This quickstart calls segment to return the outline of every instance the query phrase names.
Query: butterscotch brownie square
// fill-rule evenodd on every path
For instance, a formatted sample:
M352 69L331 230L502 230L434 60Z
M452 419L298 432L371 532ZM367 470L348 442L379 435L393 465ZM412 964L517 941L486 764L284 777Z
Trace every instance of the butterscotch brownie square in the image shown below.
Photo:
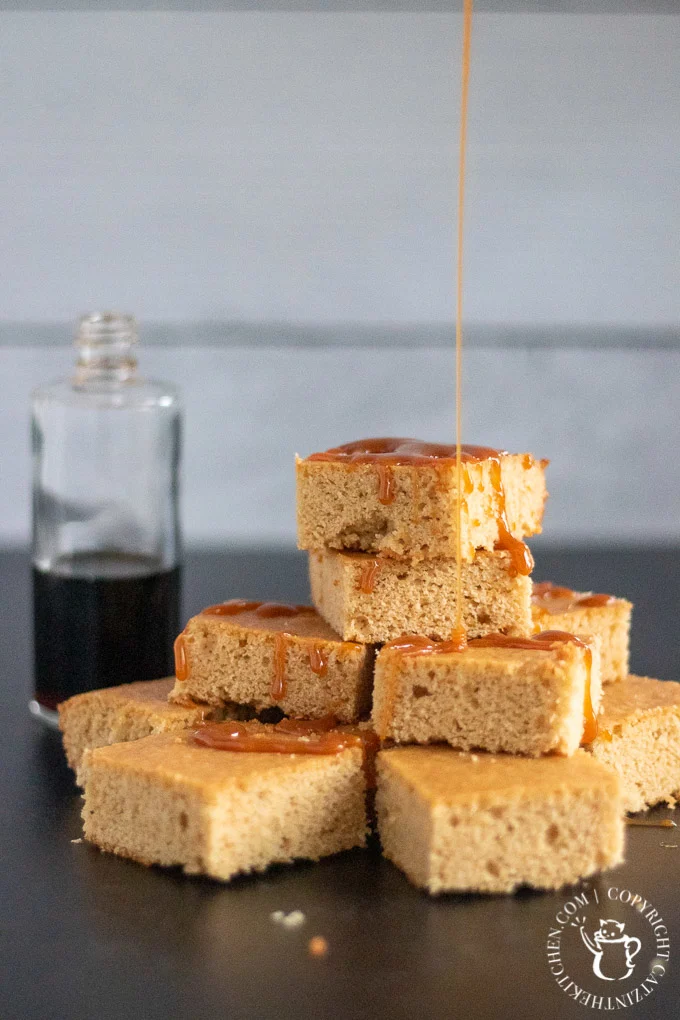
M383 853L399 867L414 884L432 893L459 892L509 893L524 885L554 890L623 861L624 829L620 781L614 772L581 750L571 758L552 756L537 759L458 752L450 748L403 747L382 751L378 756L377 818Z
M354 747L330 754L267 753L226 751L197 745L192 730L177 734L163 734L86 751L79 774L84 791L83 821L85 838L105 850L147 865L181 866L187 873L201 873L226 881L241 872L261 871L274 863L287 863L299 858L315 859L366 843L365 787L362 749Z
M680 683L630 675L620 683L605 687L598 733L590 748L597 759L615 769L622 780L625 811L636 812L664 801L672 806L680 795Z
M174 677L152 681L138 682L76 695L59 705L59 721L66 757L71 768L77 772L85 749L140 739L151 734L187 729L209 719L220 719L224 714L221 707L195 704L188 701L183 705L170 704L167 699L175 683Z
M413 559L445 557L454 558L457 554L457 512L458 492L455 447L402 439L372 439L352 443L296 461L298 544L303 549L331 548L363 551ZM510 547L520 572L530 573L532 561L517 540L540 532L546 495L545 470L548 461L537 460L528 454L513 454L481 447L465 447L462 475L461 533L462 557L470 561L478 548L492 550L498 543Z
M407 633L423 634L440 639L449 637L457 622L456 561L451 559L422 560L414 563L361 553L350 553L327 549L310 552L309 569L313 603L326 621L347 640L375 643L382 643ZM479 551L473 561L462 563L463 624L471 638L497 631L513 635L529 635L532 631L530 578L517 574L507 551Z
M374 650L368 645L343 641L312 607L233 600L209 608L191 619L176 642L176 683L171 694L171 700L181 703L185 698L218 706L233 703L250 706L258 711L277 705L284 714L304 718L317 718L331 714L344 724L358 720L370 707Z
M555 629L569 631L578 635L588 634L598 636L600 640L603 683L618 681L629 674L629 641L632 607L630 601L610 595L587 592L578 592L546 582L534 583L532 602L532 611L535 627L539 630Z
M464 651L450 649L450 642L435 642L416 637L406 637L384 646L376 658L372 722L379 737L402 743L426 743L445 742L459 749L478 748L534 756L552 753L571 755L594 734L601 693L598 646L547 634L524 640L494 635L471 641Z

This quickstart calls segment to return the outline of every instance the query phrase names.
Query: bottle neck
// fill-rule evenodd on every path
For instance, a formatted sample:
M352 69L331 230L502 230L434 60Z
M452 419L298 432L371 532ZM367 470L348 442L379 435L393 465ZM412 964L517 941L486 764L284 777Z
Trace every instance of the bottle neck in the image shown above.
M81 318L75 342L78 352L74 381L77 386L85 386L89 384L124 384L136 376L137 364L134 348L137 342L137 333L135 320L130 316L126 316L115 313L97 313Z

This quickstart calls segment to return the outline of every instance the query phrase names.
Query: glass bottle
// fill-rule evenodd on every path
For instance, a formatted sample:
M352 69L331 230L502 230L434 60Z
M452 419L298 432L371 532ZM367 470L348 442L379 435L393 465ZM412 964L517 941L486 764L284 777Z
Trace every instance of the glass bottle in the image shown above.
M74 377L37 388L32 395L33 504L32 562L33 566L35 691L30 711L48 723L56 723L56 704L72 695L97 688L165 676L173 672L172 643L179 629L180 567L180 534L178 510L181 410L177 392L171 385L142 379L137 374L137 326L133 317L103 312L82 317L76 337L78 356Z

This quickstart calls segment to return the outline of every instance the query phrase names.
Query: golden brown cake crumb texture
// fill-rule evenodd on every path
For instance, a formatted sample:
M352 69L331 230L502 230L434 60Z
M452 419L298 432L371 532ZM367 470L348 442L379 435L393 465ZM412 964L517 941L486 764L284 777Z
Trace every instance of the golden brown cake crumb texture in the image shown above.
M581 636L589 634L598 636L601 642L602 676L604 683L616 682L627 676L629 671L629 644L632 604L626 600L617 598L607 605L592 607L576 607L560 613L552 613L546 610L545 603L533 601L532 609L533 621L537 630L562 630ZM577 596L588 593L573 593Z
M320 614L347 640L375 643L388 641L407 633L423 634L438 639L448 639L456 623L456 560L447 558L413 563L360 553L350 553L327 549L310 552L309 565L312 599ZM464 625L469 636L476 637L493 632L503 632L514 636L531 634L531 578L515 574L509 552L479 551L472 562L463 564Z
M151 734L185 729L206 720L219 718L223 715L219 708L197 704L175 705L167 702L175 681L170 678L127 684L77 695L59 704L59 723L68 764L74 771L78 769L85 749L121 742L136 740Z
M605 690L598 737L591 746L592 753L600 761L616 770L623 783L625 811L638 812L663 801L673 807L680 794L680 683L632 675Z
M392 470L394 499L388 506L380 502L378 473L374 464L303 460L296 458L298 546L304 549L330 548L363 551L413 559L456 556L456 511L457 495L455 463L449 461L423 465L395 466ZM510 532L518 538L540 533L545 500L545 461L538 461L526 454L501 456L501 472ZM497 494L492 483L492 461L465 463L466 484L462 514L462 549L465 560L473 560L477 548L492 550L499 538Z
M459 749L477 748L534 756L555 752L569 756L577 750L583 734L587 671L586 648L566 641L549 650L469 647L464 653L405 654L388 646L380 651L376 660L372 722L379 737L402 743L426 743L445 742ZM598 712L601 696L598 649L593 641L590 692L594 712Z
M401 747L383 751L378 755L378 787L376 805L382 850L416 885L438 894L446 891L508 893L523 885L554 890L623 861L624 829L620 784L616 774L581 750L570 759L553 756L537 759L464 753L448 748Z
M186 680L176 682L171 695L173 701L186 697L217 706L232 702L260 709L277 706L287 715L311 719L333 714L340 722L355 722L369 709L374 652L372 648L361 644L344 642L316 612L296 617L261 618L250 612L227 617L200 614L189 621L183 633L189 674ZM276 634L290 634L285 640L285 694L280 700L274 697ZM312 671L312 658L318 652L326 664L326 671L322 676Z
M262 871L274 863L289 863L298 858L315 859L366 843L365 784L360 748L329 755L299 755L264 753L237 753L196 746L187 732L179 734L164 734L85 752L81 773L84 790L84 835L89 841L110 852L150 865L180 866L188 873L202 873L225 881L242 872Z

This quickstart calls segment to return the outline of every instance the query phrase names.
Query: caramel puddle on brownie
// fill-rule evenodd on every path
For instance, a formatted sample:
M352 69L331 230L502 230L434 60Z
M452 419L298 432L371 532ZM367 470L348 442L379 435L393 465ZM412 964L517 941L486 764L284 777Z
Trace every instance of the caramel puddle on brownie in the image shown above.
M375 757L381 744L374 731L356 726L339 726L333 715L315 720L285 718L275 724L266 724L258 721L240 722L208 723L201 726L192 733L191 741L199 746L227 752L326 755L338 754L350 748L357 748L362 751L364 770L369 788L375 785Z
M597 608L611 604L617 601L614 595L578 592L565 587L555 585L549 582L538 582L533 585L532 600L534 604L549 613L557 615L579 608Z

